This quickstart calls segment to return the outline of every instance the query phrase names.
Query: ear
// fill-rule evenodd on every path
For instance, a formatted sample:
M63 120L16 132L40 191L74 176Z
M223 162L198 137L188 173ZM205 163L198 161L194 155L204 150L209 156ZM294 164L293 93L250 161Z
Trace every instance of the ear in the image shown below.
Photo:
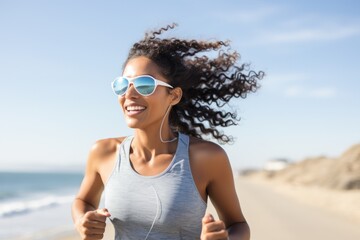
M171 89L170 94L172 97L171 105L173 106L174 105L178 104L180 101L182 97L182 89L178 87L177 87L173 89Z

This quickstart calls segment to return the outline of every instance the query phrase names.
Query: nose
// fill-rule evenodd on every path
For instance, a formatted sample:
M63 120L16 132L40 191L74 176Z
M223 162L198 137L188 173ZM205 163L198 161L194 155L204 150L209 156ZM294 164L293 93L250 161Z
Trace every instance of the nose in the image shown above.
M134 83L130 83L128 88L124 96L127 98L131 98L138 97L138 93L135 88L133 84Z

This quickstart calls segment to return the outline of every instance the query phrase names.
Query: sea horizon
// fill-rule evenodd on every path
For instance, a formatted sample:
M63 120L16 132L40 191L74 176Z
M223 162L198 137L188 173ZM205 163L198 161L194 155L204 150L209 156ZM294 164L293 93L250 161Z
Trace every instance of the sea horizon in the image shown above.
M84 173L85 168L86 166L85 164L73 165L65 165L67 166L61 165L48 165L48 166L41 164L33 163L35 164L29 165L22 165L22 167L14 167L2 168L0 169L0 173L4 172L23 173L41 173L46 172L53 173L80 173L80 174Z

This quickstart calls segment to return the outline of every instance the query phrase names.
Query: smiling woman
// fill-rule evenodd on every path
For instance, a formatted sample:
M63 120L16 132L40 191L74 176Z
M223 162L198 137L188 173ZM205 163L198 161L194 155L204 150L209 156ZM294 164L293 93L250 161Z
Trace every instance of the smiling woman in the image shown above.
M115 229L115 239L249 239L250 231L241 210L234 186L232 172L227 155L219 145L203 139L205 135L210 135L221 143L231 142L233 138L221 132L218 128L236 125L239 120L235 112L229 112L220 109L233 98L245 98L247 93L255 91L258 87L258 80L264 76L263 72L245 71L246 64L237 65L238 53L222 49L230 46L228 42L214 41L183 40L175 38L160 38L161 34L176 26L171 25L156 31L147 33L145 38L134 44L124 65L122 75L112 82L112 87L122 109L128 126L134 129L134 136L105 139L97 141L89 154L85 177L73 205L73 219L82 239L102 239L104 231L106 217L111 220ZM205 211L208 198L212 200L221 219L216 219ZM104 190L105 197L105 209L98 209L100 197ZM212 59L200 53L218 51L218 56Z

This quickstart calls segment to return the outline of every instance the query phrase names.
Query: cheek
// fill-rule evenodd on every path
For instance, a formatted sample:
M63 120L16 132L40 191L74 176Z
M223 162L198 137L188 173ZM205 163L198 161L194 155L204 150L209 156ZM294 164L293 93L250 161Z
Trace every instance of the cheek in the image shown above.
M151 105L153 110L159 113L163 113L169 106L171 101L169 99L165 98L160 98L153 101L152 101Z
M155 101L159 103L159 102L163 105L169 105L171 101L171 95L166 88L162 87L158 87L154 93L151 96L154 102L156 102Z

